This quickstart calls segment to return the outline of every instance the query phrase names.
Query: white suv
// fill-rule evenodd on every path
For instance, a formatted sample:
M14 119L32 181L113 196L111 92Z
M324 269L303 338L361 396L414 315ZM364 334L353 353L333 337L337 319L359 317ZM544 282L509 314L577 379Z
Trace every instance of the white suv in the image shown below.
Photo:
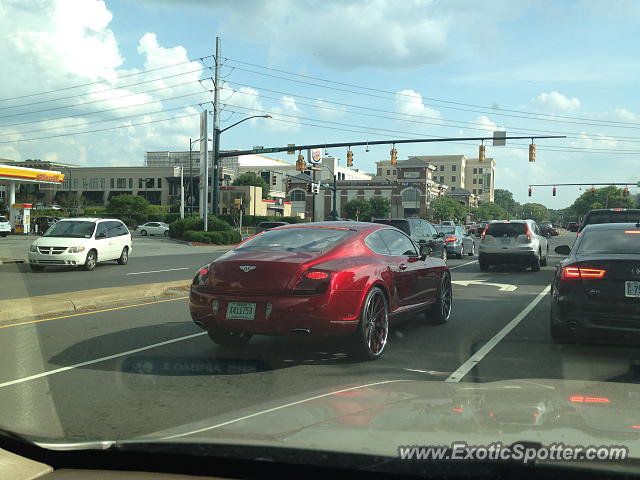
M6 237L9 232L10 234L11 230L11 226L9 221L7 217L5 216L0 215L0 236L2 237Z
M62 265L82 267L86 270L93 270L98 262L115 260L121 265L125 265L132 250L132 241L130 232L122 221L115 219L77 218L73 219L64 219L54 224L40 237L32 243L29 253L29 261L32 271L41 271L47 266L58 266Z
M547 238L543 236L536 223L531 220L512 220L508 221L494 221L490 223L482 234L482 238L479 248L478 258L481 271L487 271L490 265L503 264L519 264L531 267L532 271L539 271L541 266L546 266L549 252Z

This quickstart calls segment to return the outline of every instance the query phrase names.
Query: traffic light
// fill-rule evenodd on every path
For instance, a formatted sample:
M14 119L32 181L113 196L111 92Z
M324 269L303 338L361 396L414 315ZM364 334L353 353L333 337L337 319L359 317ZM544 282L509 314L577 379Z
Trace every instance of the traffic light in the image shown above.
M272 186L276 186L277 184L277 177L276 175L272 175L272 182L271 180Z
M630 196L630 192L628 187L625 187L623 190L623 197L628 197Z
M352 167L353 165L353 152L349 149L347 152L347 167Z
M485 147L482 143L479 148L479 162L482 163L485 161L485 157L486 153Z
M287 180L287 188L289 191L292 187L292 180L293 179L289 178Z
M313 188L313 193L315 194L319 194L320 192L320 185L319 183L315 183L314 185L313 183L314 190Z
M397 151L394 145L391 150L390 152L391 162L390 162L392 165L396 165L397 163Z
M532 143L529 146L529 162L535 162L536 152L536 145Z
M528 192L528 196L531 197L532 195L532 189L533 188L529 187Z
M304 171L306 168L306 163L304 159L304 157L300 151L298 158L296 162L296 170L299 171Z
M556 187L553 187L552 194L554 196L556 196L556 189L557 191Z

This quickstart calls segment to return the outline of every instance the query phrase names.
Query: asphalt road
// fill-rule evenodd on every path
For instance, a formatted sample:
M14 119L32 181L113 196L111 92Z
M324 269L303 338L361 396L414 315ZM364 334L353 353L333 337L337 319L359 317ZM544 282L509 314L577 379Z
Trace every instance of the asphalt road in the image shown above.
M121 266L114 262L99 263L95 270L88 272L73 267L49 267L43 272L30 272L27 256L28 246L34 238L13 239L15 255L25 259L27 263L0 265L0 300L38 296L98 288L124 286L134 286L140 284L192 279L196 269L223 254L227 247L193 247L160 237L133 237L133 250L127 265Z
M355 362L336 342L317 343L268 337L254 337L244 349L226 349L215 346L190 320L185 297L93 312L0 324L0 427L40 437L74 440L124 439L201 420L280 399L344 385L399 379L476 382L518 378L565 378L609 381L625 374L640 355L634 348L587 345L560 345L553 342L548 332L549 312L548 286L560 256L551 256L549 265L538 272L512 267L493 268L488 272L481 272L474 258L449 261L454 283L454 306L450 322L433 326L423 314L393 325L385 356L376 362ZM570 244L575 237L569 235L551 240L551 250L560 243Z

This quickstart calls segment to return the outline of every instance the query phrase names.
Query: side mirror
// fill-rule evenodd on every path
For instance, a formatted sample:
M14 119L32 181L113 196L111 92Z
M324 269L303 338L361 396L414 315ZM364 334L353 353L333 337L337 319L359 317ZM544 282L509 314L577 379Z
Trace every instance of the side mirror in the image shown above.
M568 246L566 245L556 246L555 251L556 253L567 256L570 254L571 250L572 249Z
M97 234L96 235L96 239L101 239L106 238L106 232L101 232Z
M420 258L421 260L425 260L430 254L431 253L431 249L429 246L425 245L421 245L420 248Z

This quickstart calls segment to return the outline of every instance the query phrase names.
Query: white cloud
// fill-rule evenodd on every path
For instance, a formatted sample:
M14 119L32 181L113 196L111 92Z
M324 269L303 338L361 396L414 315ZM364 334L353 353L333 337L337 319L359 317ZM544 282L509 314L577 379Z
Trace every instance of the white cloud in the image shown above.
M324 100L319 98L313 102L316 108L316 113L321 117L327 119L332 119L344 117L346 113L346 107L338 105L331 104Z
M417 116L422 116L437 120L441 118L441 115L439 111L428 107L423 103L422 95L410 89L405 89L396 93L395 98L395 109L396 113L412 116L419 115Z
M497 130L497 125L493 122L486 116L485 115L481 115L474 120L474 123L478 125L474 128L478 128L487 131L492 132Z
M267 122L267 128L272 131L288 131L295 132L300 130L300 121L298 117L301 111L297 105L295 98L288 96L283 96L280 100L279 105L272 107L269 113L272 115L273 119Z
M537 109L542 111L559 112L570 112L579 109L581 105L579 100L576 98L569 98L556 91L546 93L542 93L533 99L531 101L532 106Z

